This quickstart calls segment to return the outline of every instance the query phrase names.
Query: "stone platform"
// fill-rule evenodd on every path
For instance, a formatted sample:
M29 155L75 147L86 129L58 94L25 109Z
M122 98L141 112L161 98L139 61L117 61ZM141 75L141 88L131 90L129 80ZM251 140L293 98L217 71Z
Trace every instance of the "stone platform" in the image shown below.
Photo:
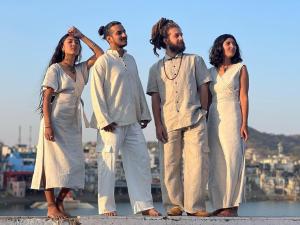
M67 225L136 225L300 225L300 217L248 217L226 218L222 218L212 217L208 218L186 217L187 216L179 217L159 217L155 218L139 216L125 217L116 217L90 216L86 216L73 218L63 221L54 221L50 220L45 217L29 217L25 216L23 217L0 217L0 224L3 225Z

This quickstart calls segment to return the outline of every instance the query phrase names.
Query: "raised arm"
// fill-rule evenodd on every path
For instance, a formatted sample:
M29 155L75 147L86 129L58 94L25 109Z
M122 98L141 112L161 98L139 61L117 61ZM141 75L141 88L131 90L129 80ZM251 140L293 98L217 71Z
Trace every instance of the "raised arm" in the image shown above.
M89 58L86 62L87 63L87 67L88 69L93 66L98 57L102 55L104 53L102 49L95 43L83 34L75 27L73 26L68 30L68 34L78 38L80 39L93 51L94 55Z

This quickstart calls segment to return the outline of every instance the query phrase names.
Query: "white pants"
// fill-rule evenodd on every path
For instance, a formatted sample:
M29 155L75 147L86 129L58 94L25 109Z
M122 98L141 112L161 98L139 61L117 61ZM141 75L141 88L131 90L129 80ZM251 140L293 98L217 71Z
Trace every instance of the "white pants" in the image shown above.
M97 150L101 152L98 155L98 202L99 214L108 213L106 212L116 211L115 198L114 199L115 176L115 167L116 157L118 156L119 150L121 151L122 159L131 205L135 214L148 209L153 208L153 202L151 192L151 180L152 182L150 166L150 160L145 139L140 126L137 122L126 126L117 127L113 132L107 132L101 129L98 133L97 138Z

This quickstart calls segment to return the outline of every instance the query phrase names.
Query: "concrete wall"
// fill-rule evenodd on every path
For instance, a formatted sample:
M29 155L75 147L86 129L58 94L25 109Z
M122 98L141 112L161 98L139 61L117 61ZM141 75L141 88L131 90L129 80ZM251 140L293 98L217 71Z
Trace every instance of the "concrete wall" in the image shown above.
M0 224L3 225L62 225L100 225L98 224L105 225L300 225L300 217L294 218L290 217L282 218L283 217L274 218L254 217L250 218L246 217L230 218L209 218L183 217L162 217L154 218L138 216L128 217L117 217L111 218L99 216L84 216L70 219L65 221L53 221L48 219L44 217L0 217Z

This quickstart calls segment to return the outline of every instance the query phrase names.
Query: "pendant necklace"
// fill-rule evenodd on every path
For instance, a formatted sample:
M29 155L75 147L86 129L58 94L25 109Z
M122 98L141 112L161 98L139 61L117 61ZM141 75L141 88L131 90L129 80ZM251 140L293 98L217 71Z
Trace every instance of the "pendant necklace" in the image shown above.
M72 66L68 64L62 62L63 66L65 66L71 73L75 74L76 72L75 66L74 65Z
M163 58L163 62L164 72L167 78L167 79L172 80L174 80L178 75L181 67L183 55L183 52L180 59L180 63L178 68L177 73L173 74L176 75L172 78L169 77L166 72L165 63L165 57Z

